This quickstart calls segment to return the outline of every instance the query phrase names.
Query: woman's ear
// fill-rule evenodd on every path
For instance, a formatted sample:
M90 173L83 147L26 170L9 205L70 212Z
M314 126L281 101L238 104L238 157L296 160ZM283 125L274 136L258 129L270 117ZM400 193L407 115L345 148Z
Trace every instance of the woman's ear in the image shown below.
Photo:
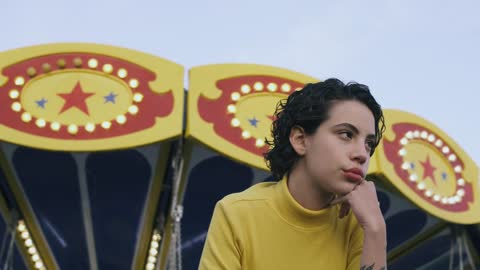
M306 136L305 132L303 128L299 126L294 126L293 128L292 126L290 133L289 140L293 148L298 155L301 156L305 155L306 149Z

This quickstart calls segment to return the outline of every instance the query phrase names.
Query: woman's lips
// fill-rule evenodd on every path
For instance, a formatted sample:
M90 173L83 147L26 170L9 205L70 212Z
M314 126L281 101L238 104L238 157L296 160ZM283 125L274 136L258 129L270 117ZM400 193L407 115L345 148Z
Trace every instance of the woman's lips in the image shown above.
M358 182L362 181L363 177L360 175L356 173L352 172L344 171L344 173L345 177L351 180L355 180L354 181Z

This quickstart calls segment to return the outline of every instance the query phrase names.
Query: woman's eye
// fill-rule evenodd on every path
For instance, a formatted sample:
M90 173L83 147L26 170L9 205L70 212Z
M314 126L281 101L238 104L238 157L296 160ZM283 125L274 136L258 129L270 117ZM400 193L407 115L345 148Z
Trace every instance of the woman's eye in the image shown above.
M341 138L346 139L352 139L353 137L353 132L347 131L343 131L339 133L341 137Z
M375 142L373 141L368 141L367 140L366 145L369 151L373 149L375 146Z

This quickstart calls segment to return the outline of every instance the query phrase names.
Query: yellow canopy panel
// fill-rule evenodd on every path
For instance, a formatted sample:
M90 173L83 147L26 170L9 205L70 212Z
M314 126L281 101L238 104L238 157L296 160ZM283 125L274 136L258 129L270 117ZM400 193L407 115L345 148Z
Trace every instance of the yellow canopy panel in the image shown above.
M221 64L196 67L190 70L189 79L190 79L188 97L187 124L186 136L196 140L221 153L240 162L262 169L267 170L262 154L269 149L265 142L265 138L270 138L270 129L276 104L294 91L302 88L305 83L319 81L317 79L288 70L273 67L258 65L236 64Z
M111 46L73 43L75 44L52 44L23 48L0 53L0 116L0 140L42 149L69 151L84 151L109 150L132 147L164 140L169 138L181 136L182 126L184 93L183 84L183 67L172 62L150 55L126 49Z
M383 175L402 193L417 205L431 214L448 221L456 223L469 224L480 222L479 182L479 170L474 161L446 134L432 123L411 113L393 110L384 110L387 127L385 136L375 153L370 168L370 173Z

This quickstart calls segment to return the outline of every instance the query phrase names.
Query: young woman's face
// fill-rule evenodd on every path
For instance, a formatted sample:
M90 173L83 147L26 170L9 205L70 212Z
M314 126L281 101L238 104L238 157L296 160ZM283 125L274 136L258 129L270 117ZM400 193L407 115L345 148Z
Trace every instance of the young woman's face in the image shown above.
M374 116L367 106L357 101L338 101L333 103L329 111L329 118L319 126L314 134L305 136L305 150L303 158L304 166L306 172L309 178L314 181L314 185L322 191L342 195L350 192L361 179L366 175L370 159L370 152L375 143L375 125Z

